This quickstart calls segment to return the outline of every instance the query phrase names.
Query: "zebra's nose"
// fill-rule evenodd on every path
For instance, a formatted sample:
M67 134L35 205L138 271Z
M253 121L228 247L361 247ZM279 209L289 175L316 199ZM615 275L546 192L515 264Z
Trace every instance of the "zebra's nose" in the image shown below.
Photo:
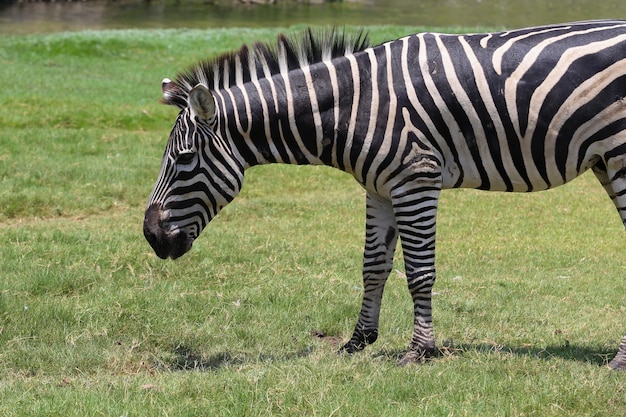
M187 234L178 228L166 227L165 222L169 216L168 211L164 212L160 204L152 204L146 210L144 220L143 232L146 239L154 250L156 255L162 259L170 258L175 259L181 256L191 248L193 239L188 238Z
M144 235L147 240L155 252L157 256L163 259L167 258L168 254L165 243L165 233L162 227L161 214L162 211L160 205L152 204L147 209L145 213L143 229Z

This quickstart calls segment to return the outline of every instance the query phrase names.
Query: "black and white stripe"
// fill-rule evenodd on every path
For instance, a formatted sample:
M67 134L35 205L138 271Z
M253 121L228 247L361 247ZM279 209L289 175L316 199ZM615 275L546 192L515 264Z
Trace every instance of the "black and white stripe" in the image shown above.
M438 197L441 189L458 187L521 192L543 190L563 184L591 168L626 221L626 21L589 21L495 33L459 35L420 33L372 47L361 33L353 37L333 32L324 34L305 33L301 39L291 40L281 35L275 47L259 44L203 63L163 83L164 102L181 108L169 140L160 174L149 202L143 231L159 256L175 258L185 253L204 227L241 189L245 168L264 163L325 164L351 173L367 190L363 277L365 290L361 312L352 337L342 350L355 352L376 340L382 292L391 268L398 236L403 250L409 289L414 301L414 331L405 363L433 353L435 346L432 326L431 295L435 277L435 232ZM626 369L626 336L611 367Z

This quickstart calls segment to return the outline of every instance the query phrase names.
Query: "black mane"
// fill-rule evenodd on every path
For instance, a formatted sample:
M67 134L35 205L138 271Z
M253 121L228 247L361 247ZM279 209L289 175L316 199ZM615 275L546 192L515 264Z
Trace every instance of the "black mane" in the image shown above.
M278 38L276 44L257 43L251 48L245 45L238 51L227 53L209 60L205 60L183 72L179 73L169 85L164 93L163 103L183 108L187 106L188 95L190 90L199 83L206 85L210 89L225 89L237 84L251 81L253 75L256 71L256 78L261 79L279 73L282 67L289 70L362 51L370 46L367 34L362 31L352 35L332 29L316 33L310 28L297 37L287 37L281 34Z

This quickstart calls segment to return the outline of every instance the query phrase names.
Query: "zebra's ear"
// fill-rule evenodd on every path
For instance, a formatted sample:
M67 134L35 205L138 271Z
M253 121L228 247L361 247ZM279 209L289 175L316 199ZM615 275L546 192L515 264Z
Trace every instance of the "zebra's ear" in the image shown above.
M164 104L177 106L181 110L187 107L187 103L186 98L182 97L182 92L179 86L174 82L167 78L163 78L162 85L163 99L160 101Z
M202 120L210 120L215 114L216 108L213 95L207 87L201 84L197 84L189 93L189 105L193 113Z

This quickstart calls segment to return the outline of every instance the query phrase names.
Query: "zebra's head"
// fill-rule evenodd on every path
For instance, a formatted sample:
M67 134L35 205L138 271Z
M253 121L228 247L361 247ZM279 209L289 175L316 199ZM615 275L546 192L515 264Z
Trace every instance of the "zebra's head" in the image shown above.
M244 169L235 156L229 143L217 133L217 110L213 95L205 85L199 84L186 88L166 79L162 83L165 104L175 104L180 110L168 141L158 178L147 204L144 221L144 235L158 256L164 259L168 257L175 259L186 253L191 247L193 242L213 217L239 193L243 180Z

